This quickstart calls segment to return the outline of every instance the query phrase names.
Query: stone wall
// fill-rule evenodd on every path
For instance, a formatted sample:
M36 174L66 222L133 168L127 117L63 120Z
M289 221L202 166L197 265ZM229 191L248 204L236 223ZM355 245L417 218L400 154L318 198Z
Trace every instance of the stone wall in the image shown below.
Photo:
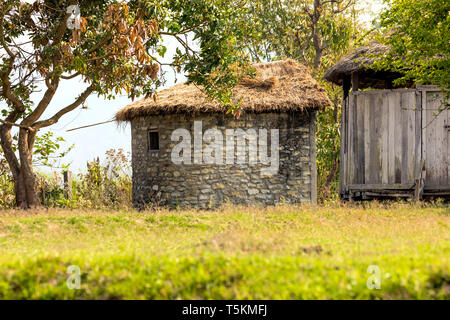
M139 208L150 202L171 207L189 207L212 208L226 202L237 204L260 205L272 205L282 202L289 203L316 202L316 192L315 111L310 111L291 113L244 114L238 119L222 114L200 114L194 115L182 114L162 115L132 120L133 203ZM213 127L223 131L225 147L225 129L258 129L267 129L270 138L270 129L279 129L279 168L277 173L272 175L261 175L261 169L268 166L259 163L249 165L248 154L245 163L235 164L197 164L192 160L190 164L175 164L171 157L172 149L180 142L170 140L174 130L181 128L189 130L192 136L191 153L194 160L194 121L202 121L202 132ZM157 131L159 135L159 151L149 151L148 131ZM224 149L222 157L226 158ZM267 149L270 150L270 142Z

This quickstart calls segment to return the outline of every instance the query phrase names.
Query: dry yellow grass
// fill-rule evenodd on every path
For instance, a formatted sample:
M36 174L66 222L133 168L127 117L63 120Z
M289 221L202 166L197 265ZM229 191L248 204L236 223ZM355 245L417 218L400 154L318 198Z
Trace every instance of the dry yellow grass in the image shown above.
M232 100L234 104L241 104L242 111L248 113L301 111L307 109L320 109L331 104L326 92L310 74L308 68L291 59L282 61L254 64L258 76L254 79L244 78L233 90ZM115 118L119 121L130 121L136 118L154 115L177 113L223 113L224 109L222 105L216 101L212 101L201 89L192 84L181 83L158 92L156 101L152 98L143 99L135 102L117 112Z

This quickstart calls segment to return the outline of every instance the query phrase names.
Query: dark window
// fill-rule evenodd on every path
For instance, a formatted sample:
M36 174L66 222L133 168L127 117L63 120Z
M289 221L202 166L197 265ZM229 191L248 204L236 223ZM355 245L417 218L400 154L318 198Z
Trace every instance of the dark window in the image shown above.
M149 131L148 134L148 142L149 150L152 151L158 151L159 149L159 133L156 131Z

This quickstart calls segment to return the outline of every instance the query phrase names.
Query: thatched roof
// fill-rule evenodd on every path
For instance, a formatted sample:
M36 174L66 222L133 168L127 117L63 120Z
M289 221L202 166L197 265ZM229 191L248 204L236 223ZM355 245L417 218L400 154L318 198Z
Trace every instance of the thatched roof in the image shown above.
M368 67L374 63L376 55L380 55L388 52L389 47L374 41L369 44L369 45L360 47L351 53L342 58L332 67L326 72L323 78L324 79L339 85L343 85L343 80L346 76L350 76L354 72L359 72L359 82L360 80L359 89L370 87L377 88L384 88L386 79L389 81L402 76L398 73L388 71L390 70L380 71L374 71Z
M311 77L307 68L293 60L289 60L257 64L253 65L258 73L255 79L243 79L233 90L233 102L242 101L242 112L253 113L289 111L298 111L310 108L321 108L330 104L326 91ZM116 121L129 121L135 118L161 114L180 113L221 113L226 110L218 103L210 100L199 88L192 84L188 85L183 83L158 92L156 102L151 98L144 99L129 105L117 112Z

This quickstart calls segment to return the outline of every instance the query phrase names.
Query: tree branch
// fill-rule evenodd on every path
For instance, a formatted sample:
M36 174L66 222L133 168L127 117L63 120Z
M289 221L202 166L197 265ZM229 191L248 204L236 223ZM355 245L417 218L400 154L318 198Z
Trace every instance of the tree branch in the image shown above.
M95 51L104 45L107 41L111 39L111 37L109 34L106 38L100 41L93 47L84 53L82 55L86 57L89 54Z
M9 76L13 68L14 62L14 57L10 57L10 64L8 68L5 72L0 72L0 77L2 81L2 88L1 95L14 106L15 109L18 113L23 112L27 109L26 108L22 101L11 91L11 84L9 78Z
M193 26L186 29L180 31L176 33L165 32L161 31L158 33L161 35L166 35L173 36L185 34L195 30L197 28L201 26L201 24L195 26Z
M31 127L20 124L16 124L16 123L0 119L0 123L10 126L15 126L20 128L29 130L30 131L35 131L35 129Z
M48 76L46 79L46 83L48 87L43 97L37 106L33 111L33 112L26 117L22 122L22 125L28 126L39 119L46 109L50 103L53 97L56 92L59 82L58 78L55 83L49 83Z
M11 135L11 125L7 124L8 125L2 124L4 125L0 125L0 144L2 148L3 153L9 165L12 174L15 181L18 179L20 172L20 164L12 146L13 142Z
M49 118L48 119L36 122L31 126L37 130L38 130L43 127L46 127L51 125L59 121L60 118L67 113L72 111L82 104L89 96L95 89L95 85L91 84L75 101L75 102L62 109L56 113L56 114Z
M333 10L333 14L336 14L341 13L347 9L348 9L348 8L353 1L354 0L349 0L349 1L343 8L339 9L339 5L337 10ZM343 3L343 1L341 2L337 2L339 3Z
M65 76L61 75L60 78L65 80L69 80L74 78L82 74L79 72L77 72L69 76Z
M7 11L11 10L11 6L6 7L6 10L1 13L0 22L0 42L2 46L11 58L15 58L15 54L11 51L9 47L6 43L5 37L4 35L4 31L3 27L4 17Z
M63 20L59 26L56 32L53 43L58 44L62 39L67 29L67 20L70 18L71 14L72 13L66 13ZM72 1L70 4L76 4L76 3Z
M186 50L186 54L189 55L189 51L193 53L194 56L198 55L197 54L197 52L191 48L190 48L188 44L177 35L174 35L174 36L178 41L185 49Z

